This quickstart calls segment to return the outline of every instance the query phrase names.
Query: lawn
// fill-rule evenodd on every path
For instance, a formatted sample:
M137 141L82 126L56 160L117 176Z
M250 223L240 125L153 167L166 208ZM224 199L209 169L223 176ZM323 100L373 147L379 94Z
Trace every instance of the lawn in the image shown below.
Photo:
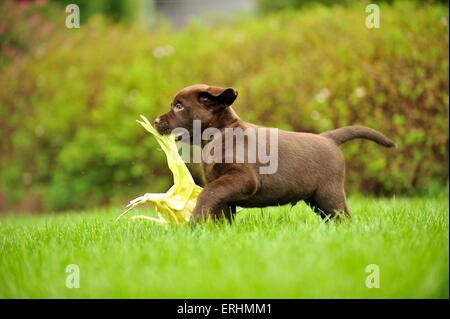
M96 298L201 298L205 297L262 298L448 298L449 237L449 219L448 194L436 197L420 198L392 198L382 199L350 197L349 206L353 213L353 221L324 223L303 203L290 207L247 210L241 213L232 227L226 223L167 229L148 222L123 220L115 223L114 218L121 212L120 208L35 216L5 216L0 218L0 297L5 298ZM66 266L70 264L78 264L80 271L80 288L66 288ZM380 288L366 288L366 267L369 263L378 265Z

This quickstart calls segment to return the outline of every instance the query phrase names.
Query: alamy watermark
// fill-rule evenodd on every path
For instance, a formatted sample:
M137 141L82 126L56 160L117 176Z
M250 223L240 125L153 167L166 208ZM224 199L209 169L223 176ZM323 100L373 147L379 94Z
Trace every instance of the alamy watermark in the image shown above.
M365 12L368 14L365 20L365 24L367 28L372 29L376 29L380 28L380 9L379 5L371 3L365 7ZM80 28L80 7L76 4L70 4L66 6L65 11L68 14L66 18L65 24L68 29Z
M186 128L175 128L171 133L177 137L180 137L181 156L184 162L189 163L204 163L208 164L219 163L239 163L258 164L259 174L275 174L278 168L278 129L274 128L255 127L245 128L226 128L222 130L211 127L201 131L201 120L194 120L193 125L192 134ZM195 147L191 147L191 141L193 145L203 145L203 148Z
M65 24L68 29L79 28L80 28L80 10L78 5L74 4L70 4L66 6L65 11L68 14L65 21Z
M376 4L370 4L366 6L365 11L368 14L366 18L365 23L366 27L370 29L376 29L380 28L380 7Z
M366 277L365 283L366 287L370 289L373 288L380 288L380 267L376 264L370 264L366 266L365 271L365 272L370 274Z
M65 283L67 288L71 289L76 288L80 288L80 270L78 265L76 264L70 264L66 266L65 272L69 274L66 277L66 279Z

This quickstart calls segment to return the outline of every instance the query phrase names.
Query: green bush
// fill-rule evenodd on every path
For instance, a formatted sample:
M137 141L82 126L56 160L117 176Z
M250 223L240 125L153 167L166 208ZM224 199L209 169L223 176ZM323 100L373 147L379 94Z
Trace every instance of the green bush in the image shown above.
M258 0L258 8L260 12L265 13L283 10L302 9L317 5L336 6L336 5L343 6L350 6L355 4L356 0L279 0L275 1L271 0ZM401 2L406 0L359 0L359 2L367 4L374 3L378 4L383 3L393 4L396 1ZM448 3L448 0L407 0L411 2L413 1L417 4L421 4Z
M58 7L51 5L47 5L43 0L34 2L28 1L19 1L5 0L0 2L0 66L6 63L10 63L22 57L27 52L28 48L33 48L39 43L47 40L54 33L54 22L58 20Z
M382 5L381 29L366 29L364 7L316 7L298 12L284 12L258 19L244 18L228 26L219 25L205 28L200 21L176 33L163 26L150 32L135 25L110 24L99 18L92 19L78 29L69 30L64 28L49 41L41 43L22 60L2 67L0 81L0 193L6 194L9 209L37 197L43 202L41 209L68 209L110 203L112 199L122 202L147 191L163 191L172 184L163 153L152 138L135 121L141 112L151 119L168 110L171 98L178 89L194 83L207 83L235 87L240 93L234 108L245 120L291 130L317 132L352 124L368 125L383 132L400 146L395 150L387 150L368 142L352 142L342 147L346 157L348 189L377 194L415 193L444 185L448 179L448 7L439 5L416 6L409 3L397 3L392 6Z

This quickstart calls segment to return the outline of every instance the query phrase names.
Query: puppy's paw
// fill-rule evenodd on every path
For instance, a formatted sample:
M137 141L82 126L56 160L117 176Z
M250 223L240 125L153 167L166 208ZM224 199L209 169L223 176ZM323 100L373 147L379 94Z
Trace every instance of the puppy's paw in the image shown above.
M207 221L208 219L208 218L207 214L192 214L191 219L190 217L189 223L193 225L195 224L199 224Z

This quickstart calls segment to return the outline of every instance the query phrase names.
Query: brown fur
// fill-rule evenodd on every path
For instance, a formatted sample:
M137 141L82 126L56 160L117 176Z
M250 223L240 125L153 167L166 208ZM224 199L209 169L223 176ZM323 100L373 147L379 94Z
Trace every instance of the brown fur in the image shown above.
M386 147L392 147L396 145L381 133L363 126L350 126L318 134L278 131L278 171L274 174L259 174L260 163L223 163L203 163L204 175L207 183L199 197L193 213L193 221L197 221L209 216L216 218L223 215L231 221L236 211L236 206L245 207L262 207L294 203L303 200L316 212L324 218L334 217L340 212L345 216L350 217L350 212L347 206L344 188L345 162L338 145L356 138L368 139ZM183 89L174 98L171 111L157 118L154 124L160 133L167 134L179 126L188 129L192 136L192 121L196 119L201 121L202 131L210 127L219 128L222 134L212 139L224 139L224 128L258 128L258 126L242 121L230 106L238 95L234 89L203 85L193 85ZM203 147L209 141L203 141ZM245 145L247 149L248 140Z

